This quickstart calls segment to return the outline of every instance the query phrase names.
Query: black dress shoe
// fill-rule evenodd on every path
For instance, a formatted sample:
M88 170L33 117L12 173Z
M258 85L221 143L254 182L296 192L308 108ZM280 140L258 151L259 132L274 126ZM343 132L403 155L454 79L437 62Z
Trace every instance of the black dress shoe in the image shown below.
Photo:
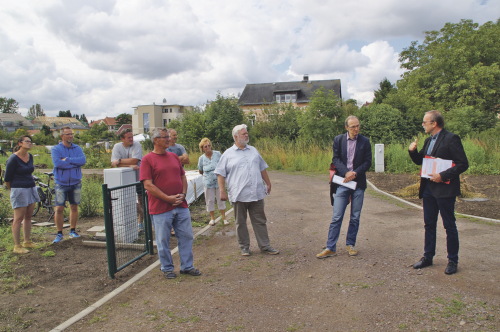
M445 270L445 274L449 275L453 274L457 272L457 264L453 262L450 261L447 266Z
M424 268L428 266L433 265L433 263L432 259L427 259L424 257L422 257L420 261L413 265L414 270L415 269L419 269Z

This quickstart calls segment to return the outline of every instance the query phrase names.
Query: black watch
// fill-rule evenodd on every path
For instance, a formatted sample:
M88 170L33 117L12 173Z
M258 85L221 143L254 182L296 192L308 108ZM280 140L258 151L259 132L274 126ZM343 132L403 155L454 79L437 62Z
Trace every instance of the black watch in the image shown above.
M187 196L186 193L180 193L182 194L186 197Z

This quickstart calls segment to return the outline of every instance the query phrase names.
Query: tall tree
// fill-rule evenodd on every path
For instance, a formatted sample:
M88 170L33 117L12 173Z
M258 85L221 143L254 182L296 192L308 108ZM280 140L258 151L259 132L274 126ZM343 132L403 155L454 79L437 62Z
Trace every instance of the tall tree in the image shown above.
M51 135L51 132L50 127L46 126L48 125L43 124L40 130L40 132L47 136Z
M19 108L18 102L15 99L11 98L0 97L0 107L1 113L15 113L19 114L18 108Z
M225 97L221 95L220 91L218 91L215 100L211 101L205 110L206 130L205 136L215 143L219 143L222 148L228 148L234 144L234 140L232 136L232 129L237 125L247 123L242 109L238 105L238 100L236 97L229 95Z
M340 100L333 90L325 91L323 86L315 91L304 113L299 118L299 123L301 127L300 132L301 137L309 140L320 141L333 141L333 138L344 130L344 126L345 112L340 104Z
M81 115L79 120L82 125L88 128L89 126L88 120L87 119L85 115L86 114L81 113L83 114Z
M31 106L27 114L26 118L30 119L34 119L40 116L46 116L43 109L41 108L40 104L36 104Z
M426 31L423 43L419 45L417 41L412 42L410 46L401 52L399 60L402 68L406 70L398 84L398 93L405 94L409 105L414 102L423 103L428 103L434 108L447 112L455 108L470 106L483 112L496 114L499 110L500 90L500 18L496 23L487 22L480 26L471 20L462 20L458 23L448 23L439 31Z
M58 113L57 117L72 117L71 111L69 110L65 111L59 111L59 115Z
M115 119L117 128L125 124L131 124L132 122L132 115L127 113L121 113L123 114L119 114Z
M375 104L379 104L383 103L384 99L386 99L390 92L394 91L396 89L392 83L386 78L384 78L379 84L379 89L374 91L375 99L374 97L373 103Z

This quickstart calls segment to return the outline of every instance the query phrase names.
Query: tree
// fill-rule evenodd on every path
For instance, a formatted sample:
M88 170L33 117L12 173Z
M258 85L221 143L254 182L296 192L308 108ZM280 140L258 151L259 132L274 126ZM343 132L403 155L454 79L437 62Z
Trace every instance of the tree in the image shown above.
M412 137L415 133L407 128L411 128L399 110L385 104L374 104L361 108L356 114L359 119L361 127L360 133L370 138L371 142L376 144L380 143L387 144L396 141L400 141Z
M220 91L218 91L215 100L210 102L205 111L205 116L206 126L205 137L209 138L212 142L217 143L223 148L228 148L234 144L234 140L232 136L232 129L237 125L242 124L247 122L243 112L237 104L238 100L236 97L229 95L225 97L221 95Z
M99 123L101 124L94 124L90 130L89 129L89 133L93 138L100 139L108 138L109 137L108 132L108 126L103 122Z
M445 116L445 128L463 138L469 134L481 132L497 126L497 117L492 114L486 116L480 111L470 106L466 106L461 108L455 109L452 112L448 112Z
M274 103L264 107L260 114L250 114L251 118L255 115L255 123L251 129L251 136L256 139L263 138L278 138L286 140L294 140L298 137L300 128L298 122L299 114L303 112L298 107L294 107L291 103Z
M44 124L43 124L40 130L40 132L47 136L52 136L52 134L49 126L48 126Z
M199 143L204 136L205 138L206 127L205 114L197 107L193 110L185 110L183 117L179 119L175 119L169 123L167 127L175 129L178 134L178 139L180 143L188 147L197 148Z
M300 130L299 132L301 137L308 140L321 141L333 141L334 137L344 131L344 126L345 114L343 109L340 105L340 100L333 90L325 91L323 86L315 91L304 113L299 118Z
M32 105L29 110L26 117L27 118L32 120L40 116L46 116L43 109L41 108L40 104L35 104L37 105Z
M71 112L72 111L69 110L65 111L59 111L59 115L58 113L57 117L72 117Z
M117 128L125 124L131 124L132 122L132 115L127 113L121 113L123 114L119 114L115 119Z
M86 114L83 114L81 115L79 120L82 125L88 128L89 126L88 121L85 115Z
M15 99L11 98L0 97L0 107L1 113L14 113L19 114L18 108L19 108L18 102Z
M417 41L412 42L410 47L404 49L400 54L399 60L402 68L406 70L398 84L398 93L406 94L405 98L410 105L413 101L420 103L427 103L431 105L431 109L441 110L445 113L466 106L471 106L485 114L494 114L498 113L500 106L498 102L500 95L500 73L498 65L500 61L500 18L496 23L487 22L481 26L471 20L462 20L458 23L448 23L439 31L424 31L426 37L420 46Z
M373 103L375 104L379 104L383 103L384 99L388 96L390 92L396 90L396 89L392 83L386 78L384 78L379 84L379 89L374 91L375 99L374 97Z

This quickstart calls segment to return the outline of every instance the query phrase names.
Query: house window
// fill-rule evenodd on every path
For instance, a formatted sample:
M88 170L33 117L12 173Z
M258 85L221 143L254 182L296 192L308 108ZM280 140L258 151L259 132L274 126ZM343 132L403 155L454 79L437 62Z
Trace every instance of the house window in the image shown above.
M296 102L296 94L292 94L291 97L291 102L294 103Z
M170 113L172 113L172 109L170 109Z
M150 132L149 131L149 113L143 113L143 127L144 133Z
M256 115L254 114L250 114L252 115L248 115L249 121L251 122L252 126L254 125L256 120Z
M167 119L163 119L163 127L166 127L167 123Z
M280 95L276 95L276 103L280 103Z
M172 122L171 121L171 119L168 119L168 123Z
M290 94L286 94L285 97L285 102L288 103L289 103L291 99L291 95Z

